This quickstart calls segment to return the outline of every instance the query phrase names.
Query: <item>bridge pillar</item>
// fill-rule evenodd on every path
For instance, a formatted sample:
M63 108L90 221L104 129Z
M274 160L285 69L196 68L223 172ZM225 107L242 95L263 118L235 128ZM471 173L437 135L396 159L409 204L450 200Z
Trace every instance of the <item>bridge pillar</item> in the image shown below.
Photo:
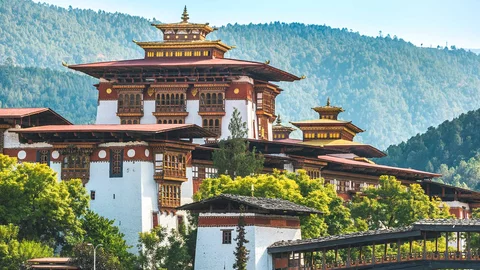
M470 260L471 258L470 242L470 232L465 233L467 234L466 239L466 243L467 255L467 259Z
M426 258L426 232L422 232L423 236L423 254L422 254L424 261Z
M450 258L447 256L449 256L448 251L448 232L444 233L446 234L446 244L445 255L445 259L446 259Z
M373 266L376 262L375 255L375 242L373 242L372 253L372 261L371 263Z
M397 241L397 262L400 262L401 260L401 242L399 238Z
M322 270L326 270L326 249L323 249L322 252Z

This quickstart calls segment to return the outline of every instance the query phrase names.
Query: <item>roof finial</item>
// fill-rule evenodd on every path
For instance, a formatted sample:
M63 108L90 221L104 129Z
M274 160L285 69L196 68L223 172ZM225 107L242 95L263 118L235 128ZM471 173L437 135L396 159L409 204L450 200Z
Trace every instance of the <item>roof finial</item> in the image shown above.
M327 102L326 106L330 106L330 99L328 96L327 101Z
M281 120L280 113L277 118L277 119L276 123L277 121L277 125L281 125Z
M183 13L181 19L182 17L182 22L184 23L188 23L189 16L188 14L186 5L185 5Z

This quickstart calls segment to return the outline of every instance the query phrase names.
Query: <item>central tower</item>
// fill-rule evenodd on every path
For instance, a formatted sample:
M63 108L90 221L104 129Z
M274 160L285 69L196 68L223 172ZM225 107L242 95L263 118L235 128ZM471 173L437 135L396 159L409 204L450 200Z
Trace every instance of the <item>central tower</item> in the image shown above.
M225 58L225 53L234 48L216 40L208 40L207 35L216 30L207 23L201 24L189 22L189 15L185 6L180 23L152 24L163 33L163 41L133 41L145 51L143 59L72 65L68 67L100 79L100 83L96 85L99 92L99 97L96 124L151 124L155 123L166 124L196 124L216 134L215 138L205 138L206 143L230 136L228 127L234 108L239 110L243 119L248 125L248 138L272 140L272 125L275 119L275 98L283 90L270 82L299 80L299 77L273 67L265 63ZM204 140L196 140L196 143L204 143Z

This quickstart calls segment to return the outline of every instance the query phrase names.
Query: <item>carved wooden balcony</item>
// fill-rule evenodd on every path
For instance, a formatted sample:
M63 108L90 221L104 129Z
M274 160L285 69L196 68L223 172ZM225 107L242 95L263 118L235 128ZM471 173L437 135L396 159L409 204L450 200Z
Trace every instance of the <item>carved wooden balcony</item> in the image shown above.
M120 116L143 116L143 107L119 107L117 110L117 115Z
M186 104L176 104L174 105L157 105L156 107L156 111L154 112L161 113L179 113L186 112Z
M199 112L225 112L224 105L225 104L200 104Z

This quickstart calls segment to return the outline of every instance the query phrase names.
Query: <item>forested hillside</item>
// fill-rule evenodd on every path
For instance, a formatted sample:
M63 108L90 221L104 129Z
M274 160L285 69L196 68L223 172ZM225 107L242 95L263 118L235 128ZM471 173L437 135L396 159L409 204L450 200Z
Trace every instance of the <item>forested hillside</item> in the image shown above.
M92 86L96 81L91 78L69 72L59 72L51 69L33 68L25 68L0 65L0 107L50 107L63 116L78 123L88 123L93 122L96 112L96 89Z
M446 121L436 128L430 127L426 133L417 135L402 143L388 147L387 152L388 156L377 161L380 163L388 165L413 168L423 170L439 172L443 175L442 180L448 183L480 189L478 181L480 177L480 138L478 132L480 125L480 110L476 110L461 115L451 121Z
M467 51L447 48L420 48L395 37L366 37L345 29L335 29L325 26L297 24L272 23L256 25L227 25L212 34L211 39L222 39L225 43L238 46L227 57L260 61L271 60L271 65L299 75L306 75L307 79L295 83L281 84L285 91L278 97L277 110L285 121L314 118L315 114L310 108L325 102L328 95L334 105L343 106L347 111L341 115L367 130L359 139L381 148L406 140L411 136L447 119L451 119L463 112L480 108L480 56ZM149 25L149 20L128 15L72 9L68 10L24 0L0 0L0 56L7 62L22 66L38 66L66 70L60 65L61 61L76 63L141 57L142 53L130 40L157 40L161 38L159 31ZM190 10L191 21L195 21L195 10ZM72 118L77 122L85 121L78 118ZM84 103L94 107L93 97L91 103ZM38 106L34 101L28 106ZM94 88L89 85L84 91Z

